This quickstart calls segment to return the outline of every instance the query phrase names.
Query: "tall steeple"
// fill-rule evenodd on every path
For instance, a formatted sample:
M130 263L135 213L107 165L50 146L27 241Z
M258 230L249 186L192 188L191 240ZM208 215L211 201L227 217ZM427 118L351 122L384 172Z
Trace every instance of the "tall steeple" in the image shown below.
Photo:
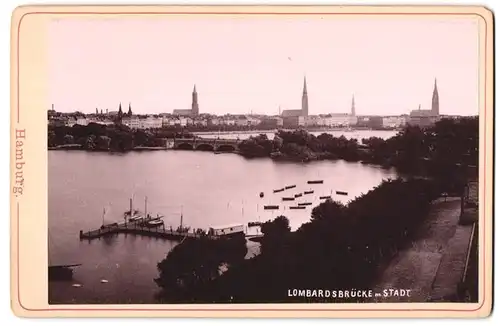
M307 87L307 83L305 75L304 77L304 81L302 99L302 115L304 116L308 116L308 100Z
M130 117L132 116L131 103L129 103L129 107L127 115Z
M431 110L432 114L438 116L439 114L439 96L437 86L437 80L435 77L434 91L433 89L432 103Z
M195 84L193 89L192 96L192 107L191 111L192 115L199 115L199 111L198 98L196 89L196 85Z
M121 101L119 105L118 116L121 118L123 115L122 106L121 105Z
M353 94L352 99L351 110L351 114L352 116L356 116L355 107L355 99Z

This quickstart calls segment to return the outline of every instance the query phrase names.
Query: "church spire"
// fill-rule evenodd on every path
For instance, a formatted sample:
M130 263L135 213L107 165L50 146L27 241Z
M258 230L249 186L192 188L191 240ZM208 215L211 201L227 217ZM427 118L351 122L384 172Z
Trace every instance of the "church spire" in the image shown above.
M305 75L304 78L303 92L302 99L302 116L308 116L308 100L307 87L307 83Z
M351 110L351 115L354 116L356 115L355 108L355 98L353 93L352 97Z
M198 98L196 88L196 84L195 84L193 89L192 98L192 103L191 114L194 115L199 115L199 111Z
M431 110L432 114L438 116L439 114L439 97L437 85L437 78L435 78L434 91L433 89L432 103Z
M130 117L132 116L131 103L129 103L129 107L127 115Z

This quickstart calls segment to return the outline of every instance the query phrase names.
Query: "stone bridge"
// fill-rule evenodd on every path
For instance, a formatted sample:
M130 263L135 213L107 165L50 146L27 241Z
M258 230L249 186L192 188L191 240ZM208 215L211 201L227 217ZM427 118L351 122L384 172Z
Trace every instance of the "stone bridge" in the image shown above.
M242 141L238 139L231 139L209 138L176 138L174 140L173 149L186 150L195 150L223 152L232 152L238 150L238 146Z

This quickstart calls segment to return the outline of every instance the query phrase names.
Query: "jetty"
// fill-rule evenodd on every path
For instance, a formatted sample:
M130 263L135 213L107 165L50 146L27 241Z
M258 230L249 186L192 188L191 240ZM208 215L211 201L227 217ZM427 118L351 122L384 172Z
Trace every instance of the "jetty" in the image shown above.
M161 226L151 227L147 226L140 222L121 222L123 223L118 223L85 232L81 229L79 236L81 240L89 240L117 234L129 234L142 235L151 237L175 240L182 240L185 238L197 238L206 237L217 240L218 236L215 236L192 232L181 232L168 228L163 225Z

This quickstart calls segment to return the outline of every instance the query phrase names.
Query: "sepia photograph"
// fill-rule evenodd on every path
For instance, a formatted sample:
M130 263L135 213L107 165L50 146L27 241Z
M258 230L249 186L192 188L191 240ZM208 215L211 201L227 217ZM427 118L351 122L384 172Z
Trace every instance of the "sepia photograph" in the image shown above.
M227 11L219 13L138 14L126 13L46 15L43 43L45 65L43 84L43 138L21 125L31 118L18 110L15 130L16 156L13 197L17 202L17 217L28 214L19 203L29 195L30 176L27 149L22 163L24 142L46 143L46 174L47 237L43 239L47 253L47 289L44 295L48 307L86 305L310 304L433 303L484 304L484 240L487 225L481 204L485 198L484 167L485 66L484 23L481 15L398 15L310 13L306 12L250 13ZM26 239L28 225L16 224ZM17 51L29 52L22 42ZM28 71L29 64L17 69Z

